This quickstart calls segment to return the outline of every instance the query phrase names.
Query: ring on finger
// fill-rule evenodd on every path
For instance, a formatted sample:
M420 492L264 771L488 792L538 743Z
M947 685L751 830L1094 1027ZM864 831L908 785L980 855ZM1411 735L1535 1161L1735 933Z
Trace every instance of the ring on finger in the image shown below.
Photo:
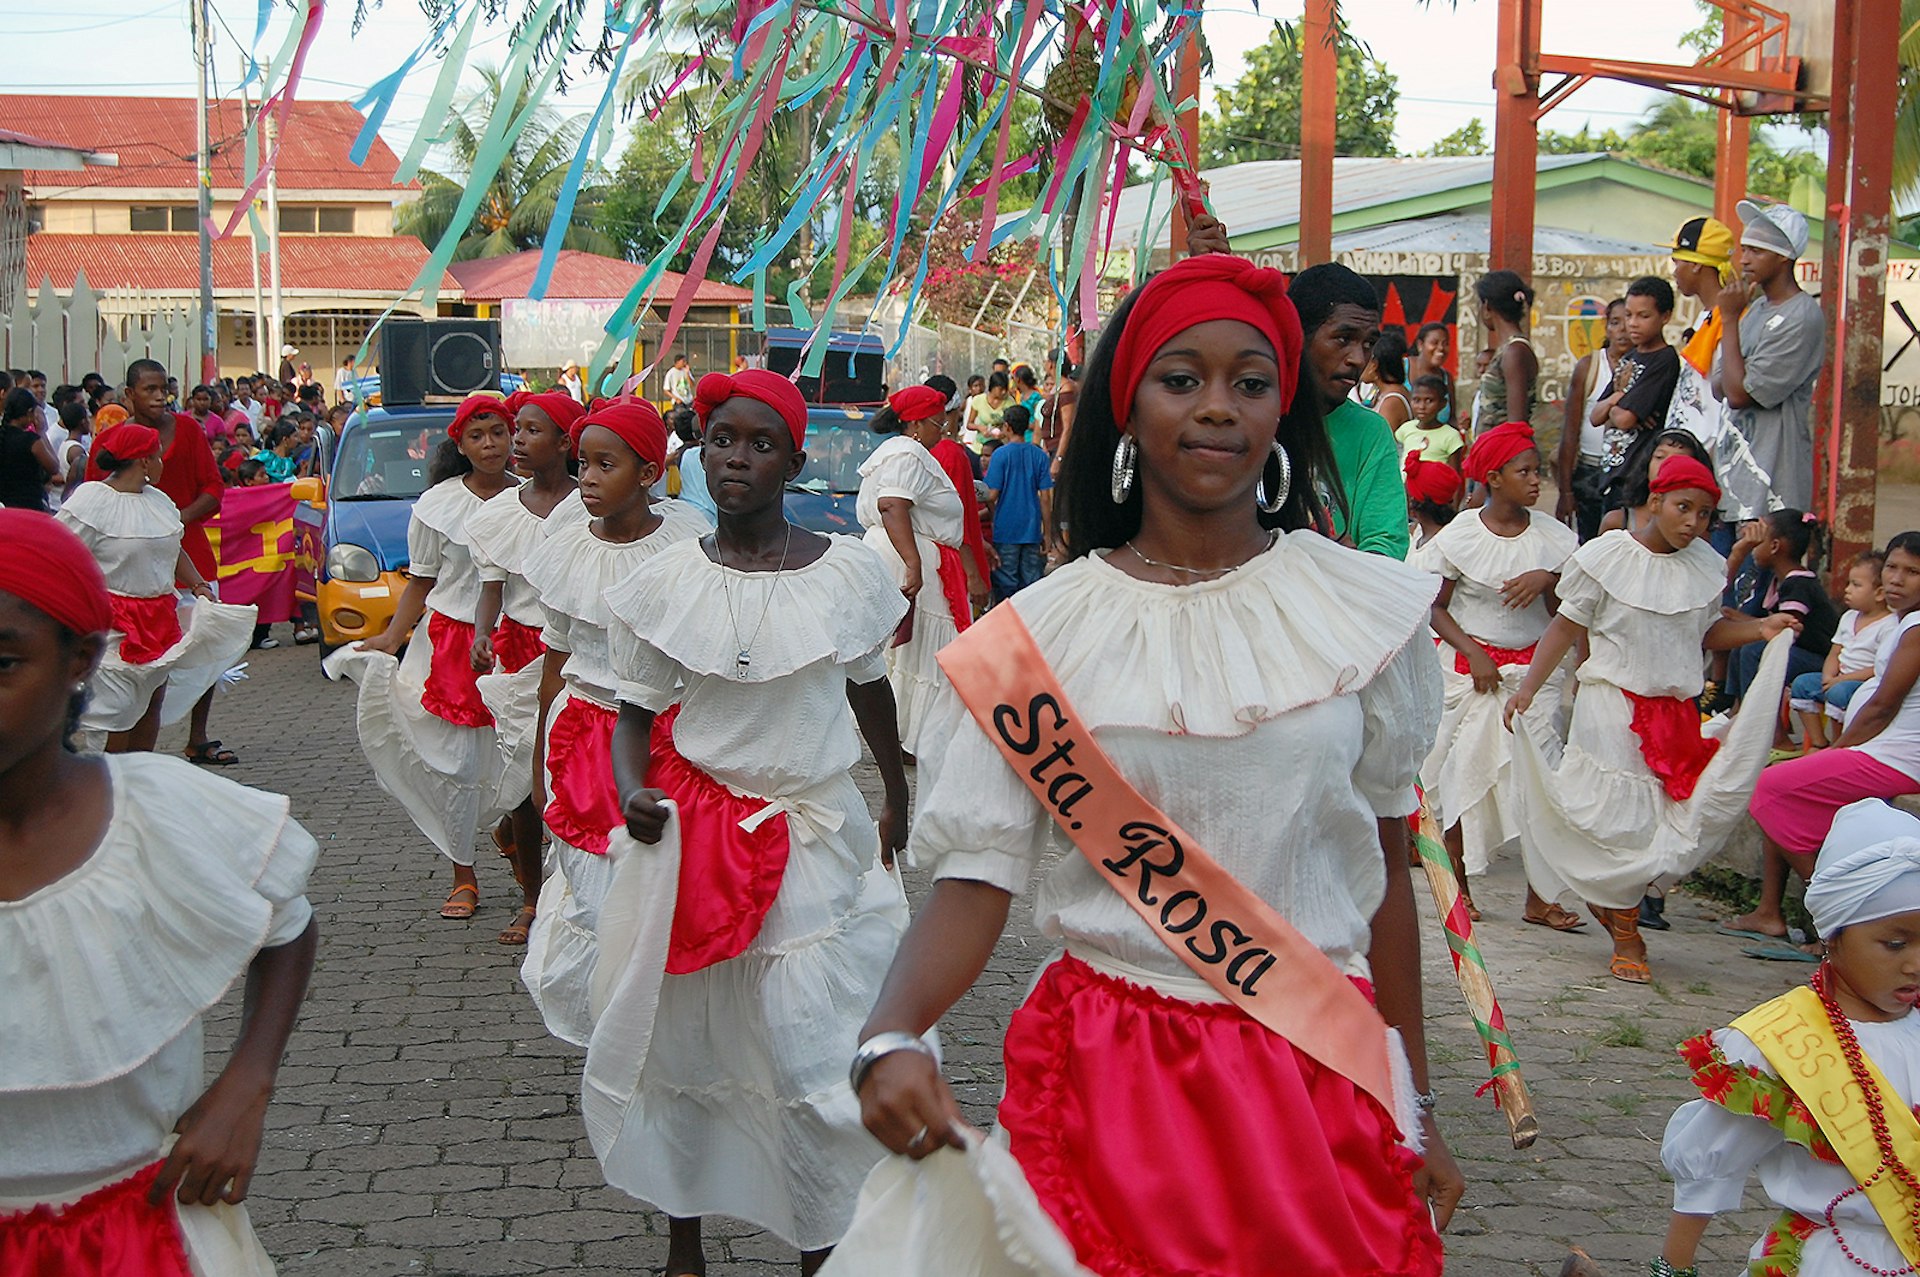
M925 1141L929 1132L927 1126L922 1126L916 1134L908 1141L908 1149L918 1149Z

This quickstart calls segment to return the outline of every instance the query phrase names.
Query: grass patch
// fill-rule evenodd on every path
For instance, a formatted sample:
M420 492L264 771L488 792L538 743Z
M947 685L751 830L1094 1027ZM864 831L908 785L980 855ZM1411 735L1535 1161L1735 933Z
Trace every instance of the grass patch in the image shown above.
M1688 985L1686 991L1690 994L1700 996L1713 996L1712 986L1707 981L1697 981Z
M1644 1026L1632 1016L1622 1015L1613 1018L1608 1028L1596 1035L1596 1041L1601 1045L1616 1048L1639 1048L1647 1046Z
M1692 894L1719 904L1737 913L1747 913L1759 905L1760 881L1721 865L1707 864L1697 869L1679 884L1680 888ZM1788 926L1801 928L1809 935L1815 934L1811 918L1800 899L1789 895L1782 908Z
M1642 1106L1642 1097L1636 1095L1623 1093L1614 1093L1603 1096L1603 1102L1622 1115L1628 1117L1637 1116Z

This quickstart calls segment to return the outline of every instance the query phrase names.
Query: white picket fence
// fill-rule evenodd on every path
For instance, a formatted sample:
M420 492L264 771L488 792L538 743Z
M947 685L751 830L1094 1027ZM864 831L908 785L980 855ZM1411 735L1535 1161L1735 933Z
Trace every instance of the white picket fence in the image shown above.
M89 286L82 270L69 297L58 296L47 278L42 280L36 296L23 296L0 314L0 367L41 370L52 384L77 383L87 372L100 372L110 383L119 384L129 363L142 357L157 360L188 386L197 380L199 307L195 305L169 306L135 292L100 293Z

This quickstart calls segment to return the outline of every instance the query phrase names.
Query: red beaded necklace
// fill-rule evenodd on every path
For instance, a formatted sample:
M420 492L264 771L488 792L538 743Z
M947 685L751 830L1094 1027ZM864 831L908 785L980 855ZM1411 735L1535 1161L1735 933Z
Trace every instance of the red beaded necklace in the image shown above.
M1920 1271L1912 1265L1887 1270L1866 1262L1852 1252L1836 1222L1835 1212L1840 1203L1871 1185L1890 1172L1920 1203L1920 1176L1902 1161L1893 1147L1889 1127L1878 1088L1871 1083L1863 1054L1849 1019L1838 1003L1834 991L1836 977L1829 961L1823 961L1810 982L1823 1004L1851 1073L1865 1099L1870 1123L1880 1155L1880 1163L1864 1183L1855 1185L1835 1197L1826 1208L1824 1221L1843 1253L1854 1265L1878 1277L1903 1277ZM1920 1214L1916 1214L1915 1244L1920 1244Z

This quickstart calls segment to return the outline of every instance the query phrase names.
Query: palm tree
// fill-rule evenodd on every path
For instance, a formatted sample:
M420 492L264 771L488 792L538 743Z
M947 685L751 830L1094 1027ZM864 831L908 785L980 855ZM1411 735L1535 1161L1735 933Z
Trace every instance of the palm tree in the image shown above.
M1920 0L1902 0L1898 54L1900 66L1899 96L1895 119L1892 190L1896 205L1907 202L1920 192Z
M397 229L433 246L450 232L459 238L454 260L500 256L540 246L545 242L567 172L581 146L586 145L586 116L563 118L543 106L536 109L489 180L485 194L467 226L455 228L452 223L474 165L486 125L499 111L525 111L530 87L523 81L510 92L498 68L476 68L483 83L450 112L448 132L441 144L451 155L455 166L445 173L422 169L422 196L398 210ZM605 172L590 165L579 191L563 239L563 247L618 257L619 245L595 228L596 217L607 190Z

